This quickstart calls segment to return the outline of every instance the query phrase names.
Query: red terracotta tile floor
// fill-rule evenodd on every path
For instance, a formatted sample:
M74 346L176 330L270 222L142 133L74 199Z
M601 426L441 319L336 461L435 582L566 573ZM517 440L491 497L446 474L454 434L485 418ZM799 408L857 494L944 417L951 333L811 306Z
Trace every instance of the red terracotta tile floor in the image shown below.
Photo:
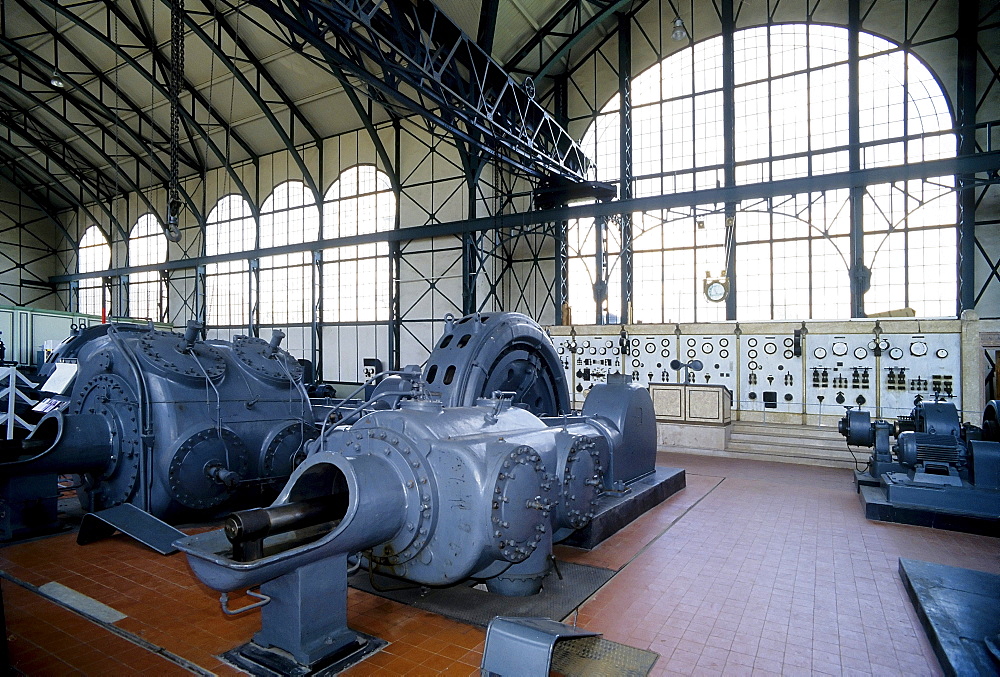
M897 574L897 559L904 556L1000 574L1000 541L986 537L865 521L849 471L661 452L660 464L687 468L688 487L590 552L563 547L555 549L561 559L610 568L619 572L580 608L576 622L615 641L660 653L652 674L827 674L916 675L941 673ZM259 626L258 613L228 618L219 611L218 595L193 578L182 555L162 557L121 536L80 548L71 533L0 548L0 567L12 666L25 675L239 673L217 656L247 641ZM485 641L483 630L351 589L347 613L352 627L390 642L387 647L346 672L350 675L477 675ZM107 628L40 596L33 588L53 580L128 615Z

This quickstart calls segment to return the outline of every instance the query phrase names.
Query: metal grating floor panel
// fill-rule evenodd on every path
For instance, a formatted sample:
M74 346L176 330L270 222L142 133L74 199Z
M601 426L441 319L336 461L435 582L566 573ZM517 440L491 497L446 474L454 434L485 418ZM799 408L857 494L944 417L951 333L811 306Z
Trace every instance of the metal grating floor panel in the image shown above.
M659 657L657 653L632 647L598 637L584 637L584 638L560 640L555 645L552 656L551 668L553 672L568 676L591 677L605 676L612 677L643 677L648 674Z

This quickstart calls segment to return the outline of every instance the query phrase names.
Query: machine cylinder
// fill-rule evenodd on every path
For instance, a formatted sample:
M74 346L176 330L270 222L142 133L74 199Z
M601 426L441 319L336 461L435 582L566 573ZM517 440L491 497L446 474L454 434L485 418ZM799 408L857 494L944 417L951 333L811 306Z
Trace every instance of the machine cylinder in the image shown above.
M65 415L57 410L44 415L24 445L28 450L46 445L41 453L19 461L4 464L4 470L13 474L18 474L18 467L22 466L34 473L56 472L63 473L82 473L106 467L114 456L113 437L110 421L103 416L92 414Z

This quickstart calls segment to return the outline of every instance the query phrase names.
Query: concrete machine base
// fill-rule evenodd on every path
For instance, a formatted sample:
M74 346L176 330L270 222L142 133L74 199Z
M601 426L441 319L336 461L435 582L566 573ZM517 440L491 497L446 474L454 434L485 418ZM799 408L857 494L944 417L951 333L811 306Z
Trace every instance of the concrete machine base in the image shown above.
M587 549L592 549L650 509L666 500L686 486L686 478L684 469L657 466L653 474L633 483L625 493L605 494L599 498L596 514L588 526L575 532L561 544Z

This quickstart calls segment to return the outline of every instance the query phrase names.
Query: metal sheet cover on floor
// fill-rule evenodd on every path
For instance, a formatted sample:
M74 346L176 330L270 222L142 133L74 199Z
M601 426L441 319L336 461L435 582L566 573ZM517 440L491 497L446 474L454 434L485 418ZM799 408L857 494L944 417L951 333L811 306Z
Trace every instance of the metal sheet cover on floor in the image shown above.
M495 616L521 616L563 619L609 581L615 572L607 569L559 561L558 568L561 579L553 570L545 577L541 593L526 597L507 597L477 589L468 583L445 588L423 588L419 586L401 587L406 584L395 579L375 575L375 588L371 585L367 571L358 572L348 579L351 587L459 621L485 628Z
M997 638L1000 628L1000 576L984 572L901 558L899 562L899 572L945 674L950 675L989 675L1000 674L1000 665L986 646L986 638Z

